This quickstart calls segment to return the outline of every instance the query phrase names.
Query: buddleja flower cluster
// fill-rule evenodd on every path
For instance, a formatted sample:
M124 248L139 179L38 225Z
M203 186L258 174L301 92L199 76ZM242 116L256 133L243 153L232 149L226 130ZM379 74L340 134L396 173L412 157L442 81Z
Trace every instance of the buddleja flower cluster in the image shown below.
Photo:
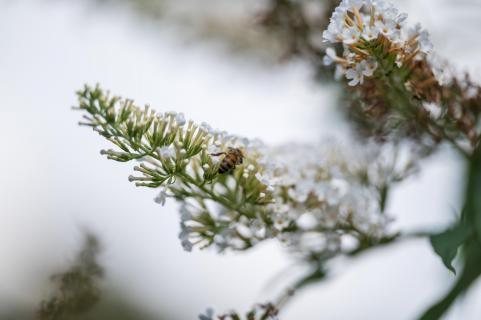
M180 202L180 238L183 248L189 251L195 246L201 248L213 246L220 250L245 250L264 240L277 238L305 257L328 258L345 250L368 245L389 236L388 225L390 218L383 213L386 191L394 183L401 180L415 169L414 160L400 161L393 150L380 149L376 144L343 150L333 141L317 146L290 145L271 149L259 141L246 139L213 129L205 123L199 125L174 112L157 113L148 107L139 108L130 100L123 100L105 93L98 87L92 88L87 86L79 93L79 109L85 112L83 125L90 126L116 146L117 150L104 150L100 152L110 159L123 162L133 160L141 162L133 168L138 174L128 178L138 186L161 189L155 201L163 205L168 197ZM232 165L231 172L219 173L230 147L235 148L243 153L242 164Z
M334 11L328 28L323 35L324 39L332 44L339 43L343 45L343 52L342 57L337 57L333 48L329 48L326 52L327 54L324 60L325 64L337 63L337 76L345 75L350 80L349 85L353 86L364 83L364 77L372 77L379 63L377 58L385 52L389 52L390 57L398 68L405 66L411 66L414 61L421 59L433 49L427 31L423 30L419 24L411 28L406 27L407 14L401 13L391 4L380 0L344 0Z
M317 261L329 258L339 253L380 241L389 236L388 227L391 218L383 212L386 189L404 178L416 169L412 158L401 160L387 145L383 150L377 145L363 145L358 148L341 147L336 141L327 141L318 145L288 145L267 150L269 163L265 166L264 175L270 178L270 184L274 186L275 203L265 206L266 214L272 217L273 226L263 226L264 237L275 236L297 254ZM258 229L253 229L253 234L258 234ZM258 228L259 221L253 227Z
M376 135L392 134L396 131L415 138L429 138L431 146L443 141L448 141L464 153L470 153L478 145L481 135L479 121L481 94L480 86L472 82L467 74L458 73L444 61L432 52L433 46L426 31L418 24L410 28L406 23L407 15L400 12L390 4L382 0L344 0L335 10L331 18L328 28L323 35L325 41L337 46L326 50L325 65L336 64L336 78L347 77L349 86L355 87L352 93L352 107L349 111L350 116L358 121L361 126ZM339 56L336 52L336 48L343 51Z

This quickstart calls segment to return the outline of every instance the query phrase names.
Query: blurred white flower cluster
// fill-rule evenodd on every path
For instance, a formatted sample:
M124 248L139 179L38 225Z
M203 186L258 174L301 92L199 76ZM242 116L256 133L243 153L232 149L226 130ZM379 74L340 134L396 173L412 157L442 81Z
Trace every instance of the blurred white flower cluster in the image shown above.
M391 4L383 0L343 0L333 13L328 28L323 35L324 40L333 44L340 43L343 47L342 56L337 56L334 48L329 48L324 59L325 66L336 62L336 76L340 78L345 75L350 80L349 85L354 86L364 83L364 77L371 77L387 54L395 53L393 62L399 68L417 59L421 59L433 49L427 31L423 30L419 24L413 27L406 26L407 14L401 13Z
M440 86L450 86L457 85L463 94L463 98L468 99L472 99L480 94L480 89L479 84L471 80L468 74L464 71L451 64L445 59L435 53L431 53L427 58L432 71L433 75Z
M280 217L280 222L288 220L282 224L278 222L273 225L276 229L287 225L286 231L277 236L295 252L317 260L330 257L342 251L348 251L365 244L378 241L390 233L388 224L393 219L384 212L386 192L393 184L403 179L415 171L415 160L407 149L401 157L400 146L371 144L366 145L344 146L337 141L326 141L319 146L286 146L275 151L275 158L279 165L276 176L278 180L276 192L277 206L272 207L273 217Z
M250 247L261 241L272 238L277 238L295 252L304 257L328 258L341 252L354 249L363 244L375 242L389 235L388 224L392 219L383 212L386 190L395 183L403 179L415 170L415 159L410 157L411 153L405 149L389 144L382 147L376 144L353 146L342 148L337 141L328 141L318 146L296 145L288 145L278 148L256 147L257 178L266 188L273 198L271 202L243 215L236 211L221 206L217 211L195 205L188 199L184 199L180 210L182 230L180 236L184 249L191 250L194 245L208 246L213 243L220 252L226 249L242 250ZM253 165L247 165L239 169L243 176L250 175ZM234 174L229 184L236 185ZM251 154L247 151L246 158Z

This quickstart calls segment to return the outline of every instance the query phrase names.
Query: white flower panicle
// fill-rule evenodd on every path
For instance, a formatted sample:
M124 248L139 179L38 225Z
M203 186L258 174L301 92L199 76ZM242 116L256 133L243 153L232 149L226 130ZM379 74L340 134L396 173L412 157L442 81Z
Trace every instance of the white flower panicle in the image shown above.
M220 252L227 249L244 250L263 240L276 238L287 245L291 250L305 257L327 257L335 255L346 249L343 245L348 240L358 245L365 241L376 241L389 236L388 225L392 219L383 212L383 194L386 188L410 175L416 167L414 159L406 157L407 152L401 157L394 146L386 145L381 149L373 144L356 149L344 150L332 141L319 146L310 146L290 145L274 149L264 148L258 163L270 163L259 168L261 172L257 174L257 179L271 191L275 201L243 215L231 210L223 209L214 214L207 209L194 206L189 202L184 202L181 212L181 238L189 250L195 245L204 246L214 245Z
M362 131L372 135L402 137L421 141L429 149L433 150L442 141L449 142L461 152L468 155L478 146L481 140L479 109L475 107L481 102L481 87L471 79L468 73L458 71L432 51L433 47L428 34L419 24L411 27L406 24L407 15L399 12L392 4L382 0L343 0L334 12L327 30L323 33L324 41L336 45L327 49L323 64L336 66L335 79L347 78L349 86L357 87L353 98L348 106L351 117L358 124ZM339 56L335 50L342 51Z
M336 62L336 73L338 77L344 75L350 80L349 85L354 86L364 83L365 77L371 77L380 65L384 68L391 67L385 64L393 64L398 68L409 67L412 62L423 58L433 49L427 31L423 30L419 24L410 28L406 24L407 15L398 11L393 5L383 0L343 0L333 13L328 28L323 34L324 41L334 44L341 44L343 48L342 56L337 56L334 48L329 48L324 59L325 66Z
M213 246L220 250L244 250L263 240L276 238L308 256L316 255L327 256L341 252L345 238L354 239L358 243L375 242L388 235L387 226L390 219L383 212L383 194L386 188L403 178L412 170L413 162L408 161L399 166L397 158L382 156L379 147L370 146L348 151L340 149L334 142L317 146L290 145L277 148L269 148L259 141L246 139L213 129L205 124L199 125L185 119L183 115L172 112L159 114L147 107L142 110L130 102L106 95L98 88L87 87L79 93L80 104L79 109L86 111L86 123L121 149L102 151L111 159L119 161L137 160L141 163L133 168L140 175L128 177L135 185L161 189L154 201L163 206L169 197L181 202L179 238L184 249L189 251L196 247L202 248ZM243 151L242 164L235 165L229 173L220 173L220 168L230 147Z
M252 182L257 171L257 149L262 147L259 141L252 141L229 134L223 131L215 130L204 123L199 126L192 121L187 121L182 113L171 112L157 113L147 106L143 109L139 108L130 100L123 100L117 97L111 97L99 88L91 88L86 86L84 90L79 92L80 105L78 109L85 111L89 114L84 116L85 121L80 124L89 126L116 145L120 150L102 150L101 154L107 155L109 159L123 162L132 160L136 160L141 163L133 169L142 176L130 176L128 180L135 182L137 186L143 186L155 188L163 186L163 194L168 195L170 187L178 179L191 180L200 183L210 183L215 179L228 180L228 177L220 177L218 170L224 156L215 156L211 154L225 152L229 147L240 148L248 155L245 162L245 170L254 173L243 180ZM259 183L250 183L259 189L251 195L251 199L259 196L260 191L264 193L264 198L270 198L265 196L267 192ZM160 203L164 203L165 195L158 197Z
M96 131L118 147L118 150L104 150L100 152L110 159L123 162L135 160L141 163L134 167L139 176L129 176L129 180L139 186L162 189L155 199L156 202L163 205L170 196L180 201L196 199L198 207L204 208L206 201L212 201L222 205L243 215L247 212L256 212L256 207L272 202L272 188L257 179L260 167L257 162L264 147L260 141L242 138L223 131L215 130L205 123L198 125L191 121L187 121L183 114L174 112L157 113L148 107L141 109L130 100L125 100L105 94L99 87L92 88L87 86L79 93L79 109L86 112L82 125L91 126ZM242 165L234 166L232 174L221 174L219 170L225 157L225 152L231 148L239 148L245 157Z

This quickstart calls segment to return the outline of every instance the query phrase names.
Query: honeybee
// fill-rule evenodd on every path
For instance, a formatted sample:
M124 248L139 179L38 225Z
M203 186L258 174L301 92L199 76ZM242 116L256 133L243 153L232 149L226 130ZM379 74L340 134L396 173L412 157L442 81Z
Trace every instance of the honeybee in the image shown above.
M215 156L225 155L219 167L218 172L219 174L230 173L235 169L237 165L239 165L243 163L243 158L244 156L241 150L237 148L229 147L227 151L228 152L223 152L212 154L210 155Z

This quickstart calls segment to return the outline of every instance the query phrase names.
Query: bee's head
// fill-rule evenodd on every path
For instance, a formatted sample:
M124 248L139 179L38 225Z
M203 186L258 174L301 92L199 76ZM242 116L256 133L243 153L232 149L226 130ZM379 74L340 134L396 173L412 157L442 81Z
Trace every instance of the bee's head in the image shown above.
M238 164L242 164L243 162L243 158L244 156L242 150L238 148L229 147L229 153L235 156L237 165Z
M242 153L241 149L232 147L229 147L228 149L230 153L233 153L237 155L238 156L243 157L243 151Z

